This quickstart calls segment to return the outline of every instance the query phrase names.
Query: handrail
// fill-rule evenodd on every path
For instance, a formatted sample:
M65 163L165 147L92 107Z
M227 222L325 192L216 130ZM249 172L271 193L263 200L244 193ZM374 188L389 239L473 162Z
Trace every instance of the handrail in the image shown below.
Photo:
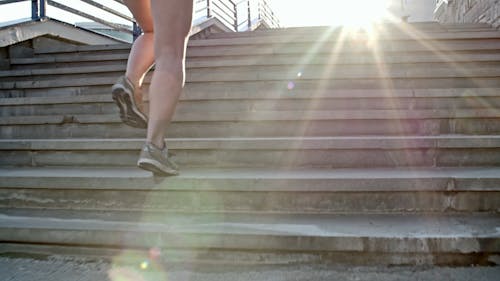
M19 2L30 1L28 0L2 0L4 1L0 1L0 5L5 4L9 4Z
M217 17L221 22L234 31L244 31L253 29L255 21L263 21L270 27L278 27L280 26L278 18L272 10L267 0L241 0L237 1L233 0L196 0L195 5L195 14L202 12L205 12L205 18Z
M133 17L128 16L115 10L104 5L96 2L92 0L80 0L90 5L103 10L109 13L124 19L132 22L133 21L134 21Z
M85 18L89 19L95 22L97 22L123 32L132 34L132 31L127 28L121 26L121 25L107 21L103 20L99 18L78 10L72 8L68 6L61 4L58 2L51 0L45 0L48 4L55 7Z
M259 21L270 27L280 27L279 22L276 16L270 7L267 0L192 0L194 3L194 20L217 18L223 24L233 31L244 31L253 29ZM96 9L117 17L132 24L132 29L126 25L113 22L91 14L82 10L75 4L70 4L61 0L56 1L52 0L0 0L0 5L31 1L31 15L32 20L40 20L47 17L46 12L47 5L51 6L64 11L87 19L93 22L99 23L112 29L127 34L132 34L134 39L142 32L133 17L124 13L119 11L118 6L124 6L123 0L112 0L117 4L102 4L94 0L79 0L80 3L84 3Z
M111 22L77 9L73 3L73 7L65 4L61 1L45 0L0 0L0 5L9 4L20 2L31 1L31 15L32 20L40 20L46 18L46 9L47 5L57 8L64 11L90 20L97 23L110 27L114 30L122 32L126 34L131 34L135 39L141 32L141 31L134 19L134 18L117 10L118 6L124 6L123 0L114 0L117 4L113 7L99 3L93 0L79 0L81 2L112 15L131 23L132 28L125 26L127 25Z
M272 27L279 27L280 25L278 18L270 7L270 6L267 0L264 0L259 2L259 14L264 21L265 21Z

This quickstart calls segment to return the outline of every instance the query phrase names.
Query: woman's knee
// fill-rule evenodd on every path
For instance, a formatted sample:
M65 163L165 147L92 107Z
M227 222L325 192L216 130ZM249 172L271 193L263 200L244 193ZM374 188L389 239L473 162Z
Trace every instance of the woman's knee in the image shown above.
M159 42L155 41L155 58L158 60L167 60L173 63L181 63L184 59L186 50L186 46L185 41L181 40L177 41L173 40L167 44L163 44Z
M159 53L155 53L155 61L156 65L155 69L161 71L171 72L176 73L176 75L181 72L183 72L184 62L182 56L177 53L167 52L161 52Z

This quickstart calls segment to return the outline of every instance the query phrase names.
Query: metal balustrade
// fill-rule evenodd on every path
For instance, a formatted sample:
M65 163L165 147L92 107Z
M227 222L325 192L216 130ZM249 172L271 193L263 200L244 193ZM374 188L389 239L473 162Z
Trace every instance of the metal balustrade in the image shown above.
M198 20L202 18L217 18L225 25L234 31L242 31L251 30L264 20L267 27L273 28L281 26L277 17L272 10L267 0L241 0L237 1L231 0L195 0L195 7L194 18Z
M124 13L119 11L118 7L124 5L122 0L111 0L105 5L102 1L90 0L60 1L52 0L0 0L0 6L14 3L31 1L31 20L40 20L51 16L47 14L47 5L51 6L68 13L81 17L108 27L115 31L131 34L135 37L142 32L130 13ZM193 20L197 22L214 18L218 19L224 25L235 32L240 31L252 30L261 24L269 28L274 28L280 26L278 19L270 7L268 0L194 0L194 15ZM83 4L119 18L128 24L117 23L84 11L74 3ZM110 1L115 3L109 4Z

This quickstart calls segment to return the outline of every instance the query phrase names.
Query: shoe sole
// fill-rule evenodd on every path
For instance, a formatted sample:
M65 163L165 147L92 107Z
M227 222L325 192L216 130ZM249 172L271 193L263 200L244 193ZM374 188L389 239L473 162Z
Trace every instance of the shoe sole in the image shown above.
M169 176L174 176L179 174L178 170L170 169L166 168L164 165L157 161L152 159L142 159L138 161L137 166L142 169L145 170L149 171L156 175Z
M134 104L130 95L126 93L122 86L113 86L112 91L112 97L114 101L119 108L120 112L120 117L123 123L132 127L139 128L147 128L147 122L139 115L134 111Z

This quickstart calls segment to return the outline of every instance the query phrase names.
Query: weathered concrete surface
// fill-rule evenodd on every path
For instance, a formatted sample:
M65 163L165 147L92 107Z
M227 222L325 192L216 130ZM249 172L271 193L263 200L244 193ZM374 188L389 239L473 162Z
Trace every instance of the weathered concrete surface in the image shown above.
M352 64L334 68L330 65L305 65L298 69L296 65L291 66L283 65L259 65L204 68L191 68L186 74L186 82L190 83L203 82L250 81L272 81L283 80L288 81L322 79L336 80L348 79L419 79L439 77L444 78L462 77L466 78L483 77L483 78L500 76L499 62L474 62L470 63L464 62L459 65L463 68L458 68L451 64L441 62L429 63L385 64L384 72L380 70L380 66L375 64L356 65ZM18 70L0 73L0 81L20 84L33 82L33 76L37 77L37 81L42 82L50 79L55 80L64 75L65 79L83 79L91 77L110 77L115 78L125 71L125 65L104 65L97 66L85 66L66 68L32 69ZM296 78L298 71L302 73L300 78ZM300 60L296 59L295 63L300 65ZM147 76L146 81L150 82L150 76Z
M495 191L500 188L496 182L500 176L500 167L468 167L430 168L416 167L406 168L332 169L233 169L216 169L212 168L186 169L177 177L163 178L155 182L151 173L135 168L101 167L35 167L29 168L1 167L0 172L2 179L0 183L1 187L45 188L49 186L59 189L97 188L127 190L146 190L155 188L174 190L183 190L187 189L228 191L235 190L274 191L278 190L289 191L299 191L306 188L310 191L373 191L377 190L396 191L438 191L442 190L455 191L478 191L485 190ZM426 180L425 185L417 185L420 180ZM239 181L238 185L234 184L234 180Z
M32 39L40 36L44 36L48 35L62 38L65 40L87 44L115 44L121 42L96 33L87 32L81 29L75 29L72 25L50 20L44 20L42 21L36 21L23 23L16 25L7 27L0 29L0 47L8 46L19 42Z
M443 167L456 165L461 166L493 166L500 163L500 136L468 136L442 135L444 136L407 137L367 136L359 137L287 137L265 138L228 138L168 139L169 148L176 153L179 165L194 167L210 165L218 168L237 167L271 167L275 168L298 167L323 167L346 168L359 167L436 166ZM138 151L143 143L143 139L88 139L54 140L14 140L0 140L0 165L67 166L130 166L135 165Z
M372 115L368 112L356 114L358 119L349 119L353 114L344 117L338 112L323 114L315 112L299 115L290 112L282 116L280 111L269 112L263 116L256 112L252 112L241 114L230 112L220 117L216 114L187 114L183 112L178 113L175 121L170 124L167 133L167 138L183 138L280 137L296 137L300 136L317 137L371 135L414 135L464 134L473 135L494 135L500 132L500 123L494 110L467 110L461 112L469 116L435 118L429 113L430 117L418 116L415 110L411 115L418 119L399 119L394 117L408 116L408 114L398 114L392 117L388 114L378 113ZM25 116L4 117L0 118L0 133L4 139L42 139L97 138L143 138L145 134L144 130L140 130L126 126L119 119L117 114L111 115L89 116L73 115L33 116ZM203 122L202 117L213 116L212 121ZM321 117L323 120L314 120ZM377 119L382 117L386 119Z
M102 259L84 259L67 256L52 256L44 259L0 257L0 279L7 281L27 281L40 280L63 281L83 281L154 280L163 281L167 280L178 281L184 280L195 281L248 281L252 280L287 281L299 280L318 281L342 280L349 281L397 281L401 280L410 281L433 280L462 281L478 280L485 281L497 281L500 274L500 267L436 267L418 266L386 267L382 266L374 267L346 266L321 266L300 265L292 266L258 266L246 267L203 265L184 266L174 265L167 266L150 263L146 260L133 264L118 264Z
M246 212L305 213L373 212L475 212L479 211L498 212L500 204L500 169L495 167L485 168L438 168L342 169L290 169L286 170L268 169L183 169L179 177L156 179L149 173L135 168L46 167L42 168L0 168L0 208L80 209L88 212L92 210L115 211L140 210L145 212Z
M295 80L295 87L291 90L287 89L289 80L279 81L227 81L223 82L187 83L183 95L196 95L209 98L211 94L217 95L216 100L222 94L229 98L233 92L246 92L256 97L261 97L269 93L291 95L299 95L305 91L310 94L311 89L315 89L320 81L327 90L362 89L384 89L390 80L394 88L405 89L425 88L429 89L444 88L474 88L480 85L484 88L499 88L500 84L497 79L482 77L467 78L461 77L438 77L423 79L401 78L391 80L387 79L366 78L362 80L353 80L345 81L332 79L328 80ZM62 93L70 96L72 91L80 90L80 94L86 93L93 94L100 94L109 92L109 88L116 80L117 72L115 77L89 77L85 79L77 78L57 79L41 81L8 81L0 82L0 94L5 93L7 98L12 93L30 93L23 95L17 95L12 97L53 96ZM297 77L295 72L292 79ZM493 49L500 48L500 44ZM72 87L81 87L76 89Z
M343 50L334 50L334 42L329 42L318 46L314 41L320 39L320 36L306 38L296 36L291 38L281 38L281 42L274 42L268 39L267 42L260 42L264 45L255 48L253 38L246 38L235 45L219 46L233 41L225 39L219 39L223 41L210 41L213 46L204 46L202 42L192 41L191 45L199 45L188 47L187 54L188 59L203 57L217 57L258 55L293 54L298 55L294 58L298 60L305 54L309 54L312 47L316 53L349 55L348 54L366 54L373 51L373 45L358 44L360 42L350 41L345 42ZM429 42L406 40L397 40L385 42L380 52L387 55L386 52L412 52L421 51L425 52L436 51L492 50L497 48L500 42L498 39L498 32L488 32L484 39L480 39L484 33L469 32L468 35L472 35L477 40L468 40L466 35L461 37L454 35L446 40L441 39L429 40ZM37 57L55 57L59 59L74 57L73 52L79 50L72 49L43 53L38 53ZM127 53L127 48L100 46L101 47L85 48L96 53L93 54L113 54L118 52ZM301 38L304 43L300 44L295 41L296 38Z
M467 1L439 1L437 9L435 12L435 18L442 23L485 23L490 24L495 28L500 28L500 0L469 0Z
M86 55L75 54L62 57L51 57L15 58L10 60L12 69L19 70L63 67L74 66L90 66L99 63L100 65L117 64L126 64L127 54L110 54L94 55L92 54ZM296 56L275 54L277 55L266 56L264 61L262 57L221 57L216 60L208 58L193 58L186 61L186 69L205 67L249 66L258 64L263 65L292 65L296 64ZM488 54L473 53L455 54L447 54L446 57L440 56L431 52L422 52L409 55L404 55L396 53L383 59L387 63L424 63L437 62L446 63L450 61L459 62L474 62L489 61L494 62L499 60L500 54L496 54L492 53ZM378 59L369 54L348 55L340 57L334 62L328 60L329 55L323 54L317 54L310 57L310 63L317 64L323 64L327 63L331 65L342 64L376 64Z
M206 100L183 100L176 106L176 112L180 113L193 112L204 112L208 114L212 112L231 111L249 112L254 110L269 111L302 111L306 110L313 111L338 110L375 110L390 109L411 110L428 109L447 110L483 108L489 107L500 108L500 88L499 94L495 96L445 97L401 97L345 98L319 98L311 105L311 99L300 99L285 95L278 99L272 99ZM90 114L101 115L113 114L118 115L118 108L112 101L109 95L97 95L93 97L78 98L64 97L59 97L60 100L53 102L51 98L42 99L38 98L26 99L19 99L13 98L0 100L0 116L4 117L25 116L68 115L66 116ZM148 107L147 101L144 107Z
M493 30L490 25L483 23L455 24L441 24L437 22L418 22L405 25L400 22L394 23L383 23L374 27L384 30L389 33L394 32L407 32L411 30L426 33L440 33L450 31L455 32L460 31L491 31ZM255 30L252 32L224 33L212 34L208 39L233 38L249 37L274 36L279 35L283 33L283 29L271 29L267 30ZM292 27L286 28L286 33L289 35L303 36L305 34L307 35L316 34L320 36L328 32L338 34L342 32L341 28L334 29L333 32L331 27L325 26L322 27L314 26L312 27Z
M181 103L186 102L214 101L218 102L225 101L248 101L259 100L272 101L295 100L326 99L339 100L348 99L353 100L364 99L368 100L372 103L384 98L401 99L409 98L420 99L447 98L475 98L480 99L490 97L500 97L500 88L454 88L444 89L438 88L418 89L326 89L320 92L306 88L294 89L293 94L287 94L283 92L280 86L283 86L278 82L263 82L258 84L254 83L242 83L238 89L235 84L211 84L205 85L205 88L195 84L187 85L183 93L180 98ZM20 98L10 98L0 99L0 105L33 105L94 103L113 102L109 93L97 89L93 92L82 93L82 95L72 95L69 90L65 96L62 92L57 96L50 95Z
M331 33L326 35L322 34L312 34L299 36L295 35L289 35L285 30L281 35L273 36L267 36L252 38L232 38L193 40L188 43L188 47L230 46L239 45L259 45L272 44L303 43L313 42L320 40L329 44L333 43L346 41L351 43L354 42L364 42L370 40L370 35L366 33L359 33L353 38L347 38L338 33ZM468 32L464 32L420 33L418 35L418 40L443 40L466 39L474 39L497 38L499 34L495 31L473 32ZM415 37L411 31L401 31L387 32L381 31L377 36L377 40L390 41L415 40Z
M7 242L16 243L20 253L35 245L79 247L147 249L155 245L169 249L189 251L208 260L226 259L251 263L271 260L318 263L325 260L347 264L499 264L499 179L497 167L436 169L440 165L452 166L471 165L498 166L499 156L497 134L500 130L495 104L481 97L498 97L500 63L495 52L500 46L499 32L490 32L483 26L427 33L419 40L409 40L410 36L394 33L395 40L380 41L380 58L389 57L384 71L375 67L373 58L368 58L376 48L363 38L348 39L343 50L334 50L338 36L318 43L319 32L307 35L287 34L259 37L224 38L191 42L188 51L191 61L184 101L209 100L213 103L203 111L183 109L168 133L181 139L172 144L184 161L211 167L213 171L187 170L179 178L155 179L148 173L127 168L98 169L95 165L134 163L145 131L125 129L116 115L75 114L50 112L51 118L41 118L26 108L28 117L2 118L0 132L4 138L73 138L73 141L19 140L6 141L0 158L5 164L54 165L91 165L95 168L46 168L26 170L10 169L0 183L0 236L2 253ZM109 61L101 69L91 65L73 65L52 69L15 70L16 78L1 72L0 95L7 97L35 97L92 94L104 95L124 67L123 58L129 46L101 47L68 47L48 52L35 49L36 64L79 60L91 61L102 55ZM321 103L319 97L332 99L362 97L372 100L394 94L399 97L429 99L425 109L411 103L399 108L387 103L384 110L369 110L367 105L356 110L342 103L306 112L292 103L284 103L282 108L261 109L266 102L280 102L283 98ZM295 165L298 158L310 171L214 169L219 162L228 166L254 166L257 161L276 168L279 159ZM399 167L392 170L313 170L315 163L328 164L328 168L355 163L373 167L381 162ZM445 99L436 104L429 98L470 96L478 97L475 106L456 107ZM220 100L239 102L243 98L264 102L240 105L229 112L213 106ZM320 59L337 54L344 66L335 69ZM405 164L431 167L424 170L400 169ZM261 55L274 57L268 63L254 64ZM456 134L450 139L412 137ZM381 139L372 135L397 135L410 137ZM445 50L458 56L428 56ZM101 141L107 138L128 138L135 135L135 140ZM315 46L316 59L307 60L310 48ZM291 137L304 135L327 137L306 139ZM289 156L290 148L307 152ZM458 60L461 67L439 61ZM461 133L495 136L463 137ZM11 105L21 106L25 100L11 101ZM439 155L434 152L441 149L451 152ZM259 141L256 136L275 137ZM370 153L356 155L360 149ZM89 141L78 137L102 139Z
M250 251L295 252L307 254L320 253L347 253L351 256L382 255L386 257L377 264L416 264L415 260L402 259L400 255L428 255L420 262L426 264L439 264L441 257L449 257L446 263L464 264L464 258L471 257L465 264L476 263L492 263L500 251L499 232L500 218L494 215L445 215L435 214L411 215L407 214L381 215L354 214L344 215L269 215L224 214L216 215L160 214L150 217L146 215L134 221L111 214L101 213L88 218L82 217L82 213L77 211L66 211L48 216L41 212L26 216L0 215L1 224L0 237L2 241L12 243L74 245L98 247L148 248L157 247L168 249L184 249L202 252L212 249L216 251Z

